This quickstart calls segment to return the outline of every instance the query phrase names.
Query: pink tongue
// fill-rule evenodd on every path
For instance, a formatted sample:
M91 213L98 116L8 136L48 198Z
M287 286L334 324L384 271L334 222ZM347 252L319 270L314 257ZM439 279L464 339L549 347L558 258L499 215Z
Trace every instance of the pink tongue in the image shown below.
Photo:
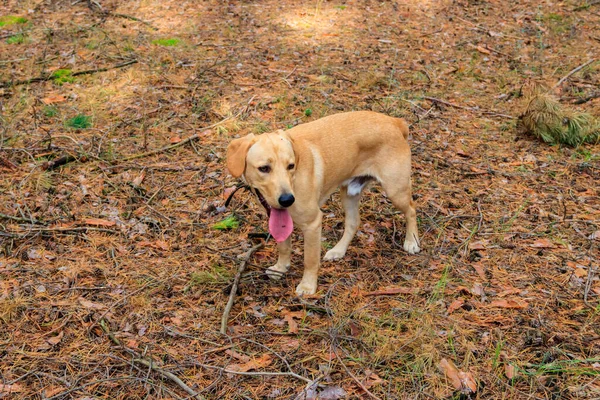
M293 230L293 222L291 217L289 213L286 209L280 209L272 208L270 213L269 224L269 231L278 243L284 241L289 237Z

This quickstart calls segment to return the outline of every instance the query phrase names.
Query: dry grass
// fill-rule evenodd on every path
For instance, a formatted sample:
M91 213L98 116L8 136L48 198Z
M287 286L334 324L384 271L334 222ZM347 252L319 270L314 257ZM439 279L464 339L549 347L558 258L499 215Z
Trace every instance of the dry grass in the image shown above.
M367 398L357 381L381 399L461 398L439 367L444 358L475 377L479 389L471 398L599 398L598 238L600 234L599 147L595 142L573 148L549 146L518 134L514 120L486 112L517 116L524 111L519 91L525 81L532 78L551 86L590 55L600 36L600 18L594 8L573 12L579 1L557 3L469 1L343 2L174 2L100 1L105 13L90 10L85 2L62 1L41 3L9 1L0 6L0 16L25 16L27 21L0 27L0 35L24 33L21 43L0 41L0 81L5 83L46 76L62 68L75 72L114 66L134 58L138 63L104 72L72 76L73 82L43 81L0 89L0 397L20 399L116 398L189 398L182 386L145 362L174 375L205 399L294 398L306 387L306 379L345 389L348 398ZM269 282L261 272L277 258L272 242L253 256L231 313L228 336L217 333L228 289L241 255L266 232L263 213L248 192L240 191L225 211L223 192L237 183L223 168L226 144L238 135L284 128L334 113L364 108L406 118L412 124L413 182L424 252L412 257L401 251L403 220L376 186L366 193L361 205L362 225L344 261L323 264L318 297L302 302L292 292L301 275L302 239L295 235L293 270L280 282ZM598 89L597 62L567 79L557 93L563 103L585 97ZM334 245L344 226L337 196L324 206L324 248ZM168 146L195 134L199 138L168 151L125 161L129 157ZM235 375L218 369L253 363L252 375ZM216 230L213 226L233 214L240 223L235 230ZM80 114L90 118L92 127L74 127L68 121ZM580 105L580 112L599 115L598 99ZM425 95L463 108L426 100ZM69 155L67 164L47 167ZM391 295L370 293L395 288Z

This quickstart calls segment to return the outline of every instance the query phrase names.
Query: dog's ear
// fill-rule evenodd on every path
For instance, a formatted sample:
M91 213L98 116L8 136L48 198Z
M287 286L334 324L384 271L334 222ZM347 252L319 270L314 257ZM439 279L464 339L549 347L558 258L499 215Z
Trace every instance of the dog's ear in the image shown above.
M291 144L294 152L295 158L295 164L298 165L299 159L299 153L296 148L296 144L294 140L288 132L281 129L280 128L277 132L279 135L287 139Z
M257 139L253 133L246 136L235 140L234 140L228 145L227 152L227 167L232 176L239 177L244 173L246 162L246 156L249 149L256 141Z

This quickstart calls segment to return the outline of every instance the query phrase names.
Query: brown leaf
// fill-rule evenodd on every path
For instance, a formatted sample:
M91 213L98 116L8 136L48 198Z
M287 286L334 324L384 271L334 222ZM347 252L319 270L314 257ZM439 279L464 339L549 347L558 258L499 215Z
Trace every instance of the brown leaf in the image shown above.
M598 230L594 232L588 237L591 240L596 240L600 241L600 230Z
M236 186L232 186L227 188L223 190L223 199L226 200L227 200L232 193L236 190Z
M545 238L543 238L536 240L532 245L531 243L530 247L537 248L554 248L556 247L554 243L551 241Z
M262 368L271 364L273 360L270 354L265 353L260 357L256 359L253 359L243 364L234 364L230 365L226 368L227 370L243 372L247 372L251 370L256 370Z
M236 359L245 363L250 362L251 358L248 356L232 350L226 350L225 353L230 356Z
M362 334L362 330L361 326L357 323L354 321L352 320L348 322L348 326L350 329L350 335L353 337L358 337Z
M490 307L498 307L514 309L524 309L528 307L528 303L522 300L503 299L501 300L496 300L490 303Z
M491 52L486 48L481 46L477 46L476 48L480 53L487 54L491 54Z
M459 371L452 361L450 361L444 358L440 362L439 366L446 376L451 383L455 390L460 390L464 394L475 393L477 389L477 385L475 380L473 376L470 372Z
M52 345L56 345L61 342L61 341L64 336L64 331L59 331L61 332L57 335L46 339L47 342Z
M55 104L58 103L66 101L66 97L62 95L56 94L52 94L42 99L42 102L47 105Z
M96 226L111 227L116 225L115 221L111 221L103 219L95 218L88 218L81 221L86 225Z
M475 270L480 278L485 281L487 280L485 273L485 269L483 265L481 263L475 262L470 265L475 269Z
M293 334L298 333L298 325L296 321L294 319L295 314L291 312L287 312L284 316L284 320L288 323L288 332Z
M382 379L376 374L372 371L368 369L366 370L365 371L366 379L364 380L363 385L368 389L369 389L374 386L380 384L384 382L384 380Z
M448 306L448 307L447 311L448 315L452 313L463 306L464 304L464 300L460 298L455 300Z
M182 141L181 137L180 137L176 135L169 138L169 142L172 144L174 144L178 143Z
M509 379L513 379L516 375L516 371L514 365L507 363L505 363L504 366L504 370L505 376Z
M364 296L372 296L384 295L407 294L412 294L416 292L416 288L412 287L388 287L390 288L386 288L376 291L364 293Z
M486 241L478 241L476 242L470 242L468 246L469 249L472 250L484 250L487 248L488 242Z
M90 301L82 297L78 297L78 302L84 307L88 309L100 310L105 309L106 309L106 305Z
M132 180L132 184L137 187L139 187L142 183L145 178L146 174L145 170L142 170L142 171L137 177Z
M22 392L25 390L22 385L16 384L4 384L0 383L0 393L17 393Z

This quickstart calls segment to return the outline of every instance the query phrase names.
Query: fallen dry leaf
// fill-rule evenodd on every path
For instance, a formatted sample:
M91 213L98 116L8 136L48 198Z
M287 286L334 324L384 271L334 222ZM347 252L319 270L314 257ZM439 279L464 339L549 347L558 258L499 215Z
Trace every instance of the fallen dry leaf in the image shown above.
M415 293L417 289L413 287L394 287L390 288L386 288L376 291L375 291L364 293L364 296L391 295L400 294L411 294Z
M501 300L497 300L493 301L490 303L490 307L498 307L514 309L524 309L528 307L528 303L522 300L503 299Z
M95 218L88 218L82 220L82 223L86 225L95 226L111 227L116 225L116 222L103 219Z
M0 393L17 393L22 392L25 390L24 389L21 385L17 384L1 384L0 382Z
M273 360L271 355L265 353L260 357L256 359L252 359L244 364L232 364L225 368L230 371L247 372L251 370L256 370L262 368L271 364Z
M600 242L600 230L598 230L594 232L588 237L591 240L599 240Z
M96 303L88 300L82 297L78 297L78 302L84 307L88 309L100 310L105 309L106 309L106 305L100 303Z
M481 46L477 46L476 48L480 53L487 54L491 54L491 52L487 49L486 48Z
M284 320L288 323L288 332L291 333L298 333L298 325L294 318L291 314L290 315L289 313L284 316Z
M485 281L487 280L485 273L485 268L481 263L475 262L470 265L475 269L475 270L480 278Z
M44 103L44 104L49 105L58 103L66 101L66 97L62 95L56 94L52 94L40 100Z
M535 242L530 245L530 247L537 248L554 248L556 247L554 243L548 239L544 238L542 238L535 241Z
M366 377L364 381L363 380L363 385L368 389L369 389L374 386L378 385L384 382L384 380L382 379L376 374L372 371L368 369L365 372Z
M451 383L455 390L460 390L464 394L468 394L475 393L477 389L477 384L472 374L468 372L459 371L452 361L450 361L444 358L440 362L439 366L446 376Z
M181 137L180 137L176 135L169 138L169 142L172 144L174 144L178 143L182 141Z
M52 345L56 345L61 342L61 341L64 336L64 331L59 331L61 332L57 335L46 339L47 342Z
M448 315L452 313L464 305L464 300L462 299L456 299L449 305L447 311Z
M516 375L515 366L509 363L505 363L504 366L504 371L505 375L508 379L512 379L515 378Z

